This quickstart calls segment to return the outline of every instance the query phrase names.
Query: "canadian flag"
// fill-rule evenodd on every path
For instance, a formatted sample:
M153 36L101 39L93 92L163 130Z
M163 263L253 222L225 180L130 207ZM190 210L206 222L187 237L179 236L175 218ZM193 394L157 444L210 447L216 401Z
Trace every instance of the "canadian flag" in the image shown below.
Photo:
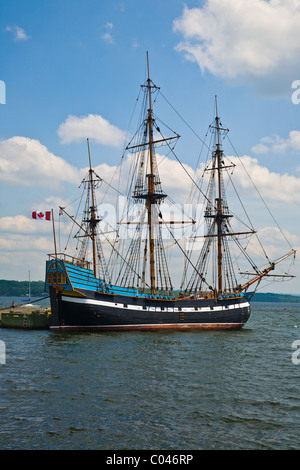
M42 211L36 211L32 212L32 217L33 219L42 220L46 220L50 221L51 217L51 212L49 211L44 212Z

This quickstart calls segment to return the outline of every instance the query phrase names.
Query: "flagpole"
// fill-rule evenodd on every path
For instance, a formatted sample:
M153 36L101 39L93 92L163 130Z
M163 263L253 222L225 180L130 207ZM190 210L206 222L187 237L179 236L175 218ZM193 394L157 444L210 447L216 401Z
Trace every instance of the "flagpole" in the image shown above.
M54 218L53 209L51 209L52 215L53 230L54 242L55 254L55 258L57 258L57 253L56 242L55 227L54 222Z

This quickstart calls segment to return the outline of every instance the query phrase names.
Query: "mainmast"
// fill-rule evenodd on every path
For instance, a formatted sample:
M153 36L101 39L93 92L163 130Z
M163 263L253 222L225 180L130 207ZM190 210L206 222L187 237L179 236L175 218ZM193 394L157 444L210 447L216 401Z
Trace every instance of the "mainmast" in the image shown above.
M217 164L218 184L218 188L217 209L217 216L216 214L217 222L217 228L218 250L218 291L221 293L223 289L222 268L222 228L223 212L222 205L221 182L221 159L220 138L220 126L217 107L217 96L216 99L216 119L215 117L216 123L217 135L216 154Z
M154 155L153 126L153 120L151 94L151 89L158 89L151 81L150 76L148 51L147 53L147 79L145 87L147 88L148 96L148 109L146 123L149 141L148 140L149 156L149 167L150 173L146 173L147 183L147 192L143 196L146 202L148 225L149 255L150 277L150 282L151 294L153 297L156 293L156 278L155 255L155 244L154 227L157 222L155 219L155 212L153 209L154 205L166 197L161 190L156 191L156 186L160 187L160 183L158 179L157 167Z
M156 291L155 270L155 263L153 223L152 212L152 205L154 202L155 189L154 186L154 178L155 178L153 166L153 125L152 127L153 120L152 115L151 92L151 83L149 71L149 62L148 51L147 54L147 68L148 76L147 83L149 103L148 116L147 122L148 124L149 146L149 153L150 173L146 175L148 182L148 194L146 205L147 203L148 221L149 245L150 255L149 253L150 263L150 276L151 294L155 295Z
M167 196L162 192L158 171L155 150L155 144L165 142L171 139L177 138L180 136L159 139L154 141L153 136L154 126L159 133L161 133L155 122L153 115L151 93L160 89L150 80L148 51L147 54L147 79L142 88L145 88L145 104L146 108L145 118L143 122L143 134L142 141L135 145L129 145L125 149L139 149L138 156L138 168L133 197L137 202L144 201L147 218L147 242L144 248L144 264L147 258L149 262L150 278L149 286L151 291L151 295L155 296L159 289L166 290L169 282L166 282L169 277L165 260L165 256L163 251L161 235L157 218L159 214L155 207ZM130 249L130 254L136 251L136 244L133 242ZM140 244L140 232L137 233L137 244ZM143 266L142 276L145 284L145 270ZM141 226L140 224L137 229L140 230ZM162 284L162 278L164 278L164 282ZM162 286L158 287L159 283Z
M96 243L96 227L99 220L96 215L95 196L94 191L93 170L91 164L91 160L89 144L89 139L87 139L88 152L89 158L89 182L91 194L91 201L92 205L90 207L90 217L89 221L90 231L90 235L92 242L93 264L93 271L96 278L97 272L97 264L96 260L97 256Z

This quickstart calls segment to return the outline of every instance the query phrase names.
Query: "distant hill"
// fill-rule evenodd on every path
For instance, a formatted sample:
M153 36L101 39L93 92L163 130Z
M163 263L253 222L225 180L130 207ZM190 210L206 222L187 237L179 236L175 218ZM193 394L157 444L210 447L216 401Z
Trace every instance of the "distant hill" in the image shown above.
M255 293L251 300L251 302L271 302L290 303L300 303L300 295L283 294L267 293Z
M0 296L14 296L19 297L26 296L29 290L29 286L28 281L1 280L0 281ZM30 293L31 297L37 297L41 296L45 294L44 287L44 281L31 281L30 286Z

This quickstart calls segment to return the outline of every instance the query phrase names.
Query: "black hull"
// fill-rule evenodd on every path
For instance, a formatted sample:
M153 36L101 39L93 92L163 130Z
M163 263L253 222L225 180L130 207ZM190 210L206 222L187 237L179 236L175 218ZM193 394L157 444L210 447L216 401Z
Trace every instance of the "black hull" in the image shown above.
M117 295L110 295L81 290L84 297L78 297L63 295L51 287L50 291L51 311L50 329L61 331L99 331L173 329L178 330L200 330L239 329L243 327L250 315L250 307L245 297L218 300L212 299L195 299L157 300Z

